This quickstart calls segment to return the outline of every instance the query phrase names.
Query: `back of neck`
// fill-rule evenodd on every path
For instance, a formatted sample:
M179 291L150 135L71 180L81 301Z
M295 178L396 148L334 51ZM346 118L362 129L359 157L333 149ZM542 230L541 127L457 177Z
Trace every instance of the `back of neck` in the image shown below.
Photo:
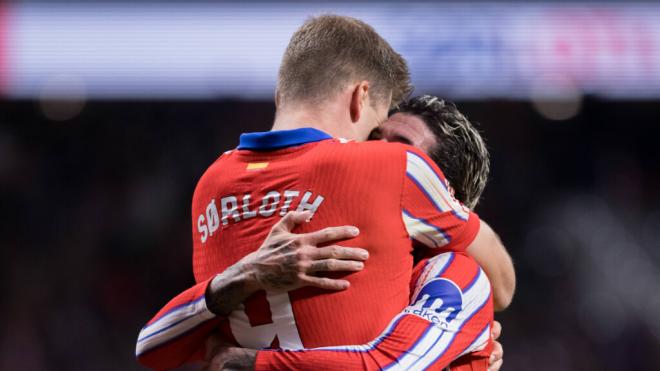
M322 131L336 138L351 138L353 134L350 129L350 127L346 127L338 120L333 120L320 113L312 113L300 110L302 111L291 111L277 112L275 120L271 130L290 130L302 128L314 128Z

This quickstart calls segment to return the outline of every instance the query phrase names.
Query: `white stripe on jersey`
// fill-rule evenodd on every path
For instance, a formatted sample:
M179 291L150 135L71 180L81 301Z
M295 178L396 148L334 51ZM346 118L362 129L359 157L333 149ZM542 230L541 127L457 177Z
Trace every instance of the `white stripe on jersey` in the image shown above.
M459 331L466 322L479 310L485 305L490 295L490 284L485 274L481 269L477 281L468 291L463 294L463 309L456 318L459 319ZM451 339L445 344L442 340L426 354L415 367L420 368L426 368L436 360L443 355L457 333L450 333Z
M170 312L153 323L143 328L140 332L136 348L136 355L139 355L153 348L170 340L208 320L216 316L208 310L204 296Z
M490 325L488 325L482 332L466 350L461 353L461 356L465 354L482 350L487 345L490 338Z
M434 347L443 342L448 343L449 339L448 333L433 325L429 325L429 328L422 338L417 342L413 348L409 350L399 359L383 369L388 370L408 370L412 369L413 365L421 359Z
M453 211L457 217L463 220L468 220L469 214L469 209L456 200L448 189L444 181L437 175L433 169L423 158L412 152L407 152L407 166L406 170L407 174L421 189L441 212Z
M431 248L435 248L444 246L448 244L449 240L444 233L440 229L421 220L413 217L404 210L402 213L402 218L407 231L410 237Z
M415 287L412 295L410 296L415 299L422 288L425 283L437 277L442 271L446 269L449 264L453 261L454 257L454 253L452 252L445 253L439 254L429 259L418 279L415 283Z
M366 344L362 345L336 346L321 347L317 348L313 348L313 350L336 351L345 351L362 352L366 352L373 349L387 336L388 336L398 322L400 318L404 316L404 313L401 313L392 320L388 326L377 338Z
M485 305L490 295L490 284L485 274L480 268L476 282L463 294L463 308L452 322L449 331L444 331L439 328L434 326L417 342L413 348L408 351L397 361L385 369L395 370L418 369L423 369L427 367L443 355L452 343L454 338L466 322ZM435 278L431 275L429 279Z

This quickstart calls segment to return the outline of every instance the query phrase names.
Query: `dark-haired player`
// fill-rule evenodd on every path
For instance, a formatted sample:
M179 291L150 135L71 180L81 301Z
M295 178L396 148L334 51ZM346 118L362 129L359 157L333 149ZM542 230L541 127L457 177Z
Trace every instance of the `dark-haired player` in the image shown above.
M483 273L473 259L463 254L444 253L418 263L413 275L411 303L379 337L364 345L338 346L295 351L277 350L254 351L237 348L219 348L214 351L220 354L212 359L208 370L227 368L238 369L276 370L295 369L299 370L396 369L421 369L445 367L450 362L449 370L486 370L488 366L490 321L470 345L459 351L451 351L453 340L462 332L474 331L464 327L479 316L492 318L492 307L486 304L491 290L484 276L480 286L478 279ZM454 104L431 96L426 95L408 100L390 113L390 118L370 135L371 139L405 143L421 149L442 166L457 198L466 205L476 206L485 187L489 172L489 154L481 135ZM403 316L415 315L435 323L429 326L422 321L398 332L396 326Z
M446 101L432 95L423 95L406 100L390 112L388 120L370 134L370 139L384 139L390 142L399 142L415 146L428 154L431 159L442 168L445 176L455 192L455 196L471 209L475 208L486 185L490 166L489 153L483 139L477 130L452 102Z
M469 208L474 210L486 185L490 167L489 153L483 139L477 130L453 103L428 95L424 95L407 100L391 111L389 119L370 135L372 139L382 138L390 142L400 142L412 145L424 151L442 170L455 197ZM479 262L486 261L485 254L496 255L496 261L508 262L507 264L482 266L493 283L493 296L495 310L502 310L510 304L515 284L515 278L508 254L503 248L488 250L471 249L469 254ZM489 228L486 223L482 221L482 227ZM502 285L496 282L507 283Z
M453 104L431 96L423 96L409 99L390 113L390 118L371 134L371 140L379 139L413 145L423 150L438 163L442 164L447 174L447 181L458 199L468 206L475 207L485 187L489 171L489 155L483 140L478 132L467 119ZM318 355L323 350L316 350L308 352L260 352L258 367L265 369L312 368L322 365L326 368L334 367L338 369L356 366L356 361L368 368L368 362L363 362L362 358L368 355L353 351L342 354L338 351L342 348L335 348L327 357ZM465 277L472 277L478 270L477 265L467 257L442 254L433 259L423 261L417 264L412 282L414 287L424 273L434 269L439 271L450 258L453 269L445 270L443 278L449 279L454 283L466 285ZM468 366L475 370L485 369L489 346L482 338L482 343L475 342L472 349L463 350L466 354L459 358L455 353L451 369L456 370ZM253 351L233 348L225 350L226 361L235 361L236 357L245 365L254 364L256 353ZM405 336L399 337L398 341L413 341L417 339L407 328ZM485 306L482 310L486 316L492 317L492 309ZM489 296L488 288L480 293L483 300ZM380 346L387 346L388 339L384 339ZM378 359L372 354L368 354L369 359ZM507 305L507 302L498 304L500 308ZM168 336L167 330L160 335ZM490 274L502 274L499 272L490 272ZM370 353L378 353L377 348ZM416 300L413 294L413 306ZM499 253L507 254L502 249ZM409 313L416 310L409 308ZM184 337L176 341L183 341ZM354 350L353 346L347 350Z

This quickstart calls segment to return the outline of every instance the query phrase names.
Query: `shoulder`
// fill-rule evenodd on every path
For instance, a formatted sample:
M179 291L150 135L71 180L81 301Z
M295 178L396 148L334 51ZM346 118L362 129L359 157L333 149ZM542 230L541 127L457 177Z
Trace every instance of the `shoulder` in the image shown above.
M446 252L433 257L427 260L423 270L420 275L418 285L431 280L440 278L453 282L463 292L469 291L474 287L490 292L490 284L485 273L475 260L470 256L464 253Z
M460 267L463 271L468 269L473 270L477 270L481 268L475 260L475 259L465 253L446 252L430 259L431 260L435 259L440 260L441 255L445 260L450 260L452 265L456 267Z
M368 141L362 142L333 140L324 142L319 148L321 151L325 151L330 157L338 159L341 154L349 155L353 160L359 160L369 161L377 160L381 163L386 163L390 164L394 162L406 165L407 169L414 168L426 172L438 174L444 181L444 175L438 166L426 153L415 147L403 143L379 141Z
M319 144L313 151L309 153L308 159L317 166L327 166L340 168L347 172L356 171L365 172L369 174L380 174L380 176L393 176L396 174L403 174L405 171L406 157L406 150L404 145L396 143L390 143L379 141L355 142L353 141L343 142L339 140L330 140Z
M457 318L459 324L468 320L477 313L492 320L492 302L491 287L485 273L471 257L458 253L451 252L441 254L428 260L411 297L411 305L407 308L408 313L425 316L424 308L434 307L435 300L440 299L440 308L434 311L440 314L444 309L453 308L451 314L444 320L448 323Z
M207 187L209 183L215 183L220 179L219 175L225 173L223 174L231 173L235 167L239 166L238 162L234 161L236 157L235 154L235 150L230 150L223 153L206 168L200 177L195 188L195 193Z
M210 172L216 171L221 167L229 164L233 161L231 160L236 158L235 154L236 150L229 150L224 152L213 161L208 167L205 171L203 176Z
M363 141L365 142L348 141L341 139L336 139L338 140L325 141L322 146L318 146L324 150L348 152L365 156L385 157L389 156L396 157L401 157L405 156L407 148L411 148L414 149L414 147L399 143L393 143L381 141Z
M424 177L439 177L443 182L447 182L442 170L439 165L430 158L428 154L415 147L407 145L404 145L407 172L413 174L417 174Z

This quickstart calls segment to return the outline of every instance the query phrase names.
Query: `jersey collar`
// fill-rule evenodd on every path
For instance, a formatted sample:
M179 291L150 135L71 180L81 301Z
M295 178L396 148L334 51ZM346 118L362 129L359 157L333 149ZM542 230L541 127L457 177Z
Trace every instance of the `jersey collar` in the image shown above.
M317 129L311 128L301 128L297 129L265 132L248 133L240 135L240 143L238 147L239 150L272 150L295 146L313 142L316 142L328 139L332 139L332 137L326 133Z

